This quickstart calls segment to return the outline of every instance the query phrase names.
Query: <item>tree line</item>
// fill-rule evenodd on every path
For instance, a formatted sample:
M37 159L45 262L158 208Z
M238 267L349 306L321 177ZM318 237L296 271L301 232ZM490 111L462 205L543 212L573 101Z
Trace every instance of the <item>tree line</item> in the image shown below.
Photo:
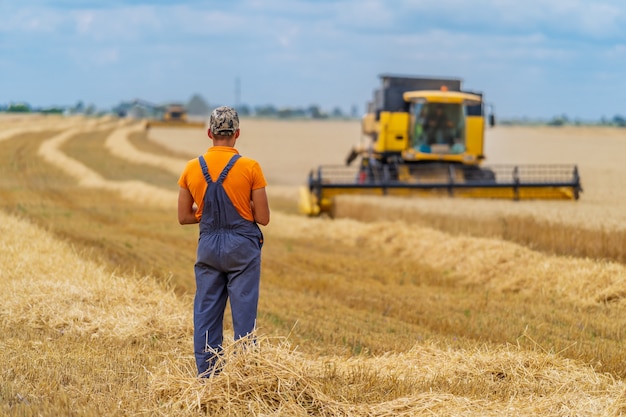
M354 119L362 117L358 107L354 104L347 112L338 106L326 111L321 106L314 104L302 107L280 107L270 104L253 106L246 104L234 105L241 116L248 117L274 118L281 119L300 119L304 118L317 119ZM18 102L6 104L0 104L0 112L13 113L68 114L81 114L91 116L98 116L108 114L114 114L120 116L125 116L133 106L151 107L145 101L139 100L122 101L111 109L98 109L94 104L87 104L79 100L76 104L68 106L54 106L42 107L32 106L25 102ZM565 114L546 119L533 119L525 117L501 119L497 124L506 125L532 125L563 126L592 125L626 127L626 116L619 114L609 117L604 116L597 120L585 120L578 118L571 118ZM208 116L213 108L198 94L194 94L187 103L183 103L190 115L199 116ZM150 115L150 111L142 113ZM152 107L159 107L157 104Z

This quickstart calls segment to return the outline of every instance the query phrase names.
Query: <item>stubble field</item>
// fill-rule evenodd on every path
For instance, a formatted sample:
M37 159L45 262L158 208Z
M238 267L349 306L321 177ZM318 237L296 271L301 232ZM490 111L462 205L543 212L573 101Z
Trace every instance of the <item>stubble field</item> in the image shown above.
M237 149L260 162L268 178L272 220L266 229L257 349L235 355L236 346L229 340L226 368L221 376L201 385L194 377L191 337L191 305L197 227L180 227L176 221L176 179L185 161L204 151L210 143L200 129L154 129L146 133L142 124L110 119L0 118L0 277L4 299L0 308L2 334L1 412L10 415L325 415L329 416L466 415L620 415L626 412L623 355L625 316L624 224L626 193L619 185L626 169L620 161L626 147L626 132L614 129L568 128L560 129L499 127L487 132L487 153L489 163L578 163L585 189L579 202L523 202L440 199L341 198L335 220L304 218L295 212L298 186L303 185L309 170L320 163L341 163L349 148L359 140L358 121L290 122L244 119Z

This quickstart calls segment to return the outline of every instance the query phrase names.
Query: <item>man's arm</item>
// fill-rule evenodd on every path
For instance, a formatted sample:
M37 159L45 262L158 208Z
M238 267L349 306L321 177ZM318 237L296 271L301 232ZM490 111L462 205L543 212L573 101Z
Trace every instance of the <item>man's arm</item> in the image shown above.
M268 224L270 220L270 212L268 200L265 188L258 189L252 190L251 197L251 204L253 215L255 222L264 226Z
M178 220L181 225L198 223L195 213L197 209L194 204L193 196L191 194L188 189L181 187L179 191L178 204Z

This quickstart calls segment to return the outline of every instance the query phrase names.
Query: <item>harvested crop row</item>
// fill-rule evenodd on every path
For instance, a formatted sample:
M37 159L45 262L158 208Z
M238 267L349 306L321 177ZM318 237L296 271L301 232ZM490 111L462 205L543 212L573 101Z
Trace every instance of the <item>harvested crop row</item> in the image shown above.
M552 355L519 351L513 347L497 349L452 350L432 344L416 345L411 351L370 358L358 357L349 360L333 357L314 358L298 353L285 342L262 338L256 350L241 350L230 342L227 348L226 365L220 377L203 384L193 376L193 358L180 351L190 349L190 300L182 301L149 278L141 279L112 275L96 264L80 259L71 247L25 221L0 213L0 263L15 266L0 272L0 286L7 297L0 310L3 337L1 360L9 366L2 376L5 399L2 411L62 410L68 407L80 414L90 413L111 414L121 407L125 413L159 413L183 415L251 410L257 415L276 415L276 411L295 416L317 415L326 416L406 416L433 413L453 415L562 415L563 408L574 414L597 415L617 415L624 410L623 384L574 361L560 359Z

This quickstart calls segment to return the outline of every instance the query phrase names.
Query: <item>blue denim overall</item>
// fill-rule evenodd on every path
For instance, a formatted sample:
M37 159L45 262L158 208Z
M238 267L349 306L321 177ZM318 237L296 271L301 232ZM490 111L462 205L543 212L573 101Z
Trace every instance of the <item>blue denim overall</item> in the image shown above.
M261 251L264 236L256 223L245 219L240 215L223 188L223 182L240 155L236 153L222 171L217 181L213 182L210 176L206 162L201 155L199 159L203 173L208 185L204 198L204 204L199 227L200 231L195 268L196 288L194 303L194 349L198 374L210 374L222 349L223 337L223 319L227 300L230 299L235 340L246 336L255 329L259 294Z

